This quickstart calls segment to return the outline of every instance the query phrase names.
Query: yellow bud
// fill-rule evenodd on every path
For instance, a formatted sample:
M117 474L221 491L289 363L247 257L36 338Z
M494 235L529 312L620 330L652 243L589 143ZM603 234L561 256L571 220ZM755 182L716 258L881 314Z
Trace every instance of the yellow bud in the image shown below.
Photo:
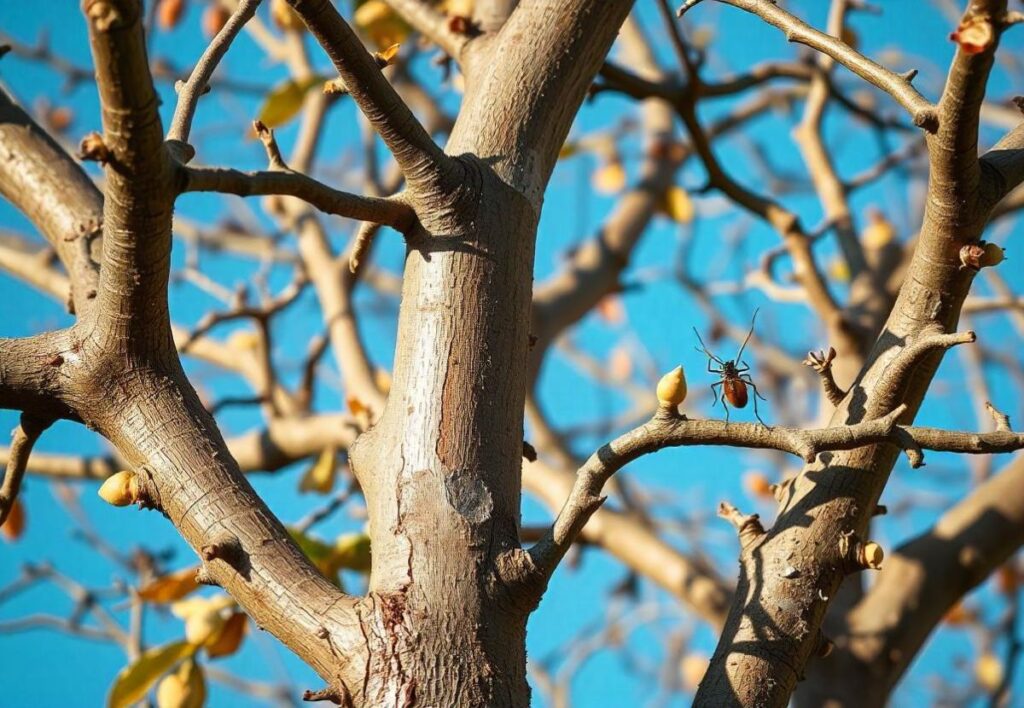
M987 652L979 656L975 665L975 677L980 685L991 692L1002 684L1004 670L1001 661L993 653Z
M138 499L138 483L135 473L130 471L119 471L104 481L97 493L103 500L112 505L122 507L135 503Z
M658 383L656 391L659 402L662 406L676 407L682 403L685 399L687 394L687 386L684 373L681 365L677 367L664 375Z
M861 561L865 567L878 570L881 566L884 556L884 552L881 546L877 543L872 541L867 541L863 546L861 550Z
M626 171L620 160L616 159L609 162L596 170L592 176L592 185L595 190L602 194L608 195L617 193L625 187L627 179Z
M986 267L996 266L1005 259L1005 252L1003 248L993 243L989 242L984 245L984 250L979 262L981 266Z

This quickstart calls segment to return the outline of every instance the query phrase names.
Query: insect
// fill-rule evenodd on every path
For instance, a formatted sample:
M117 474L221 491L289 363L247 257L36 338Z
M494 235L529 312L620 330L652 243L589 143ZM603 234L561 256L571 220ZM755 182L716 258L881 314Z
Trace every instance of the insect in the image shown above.
M693 328L701 346L696 349L708 356L708 371L722 377L719 381L710 386L715 397L714 403L718 403L719 393L716 387L721 386L721 402L726 414L726 422L729 422L729 404L736 408L744 408L748 402L748 386L754 391L753 404L755 416L762 425L766 425L760 417L757 406L757 399L766 400L760 393L748 372L750 368L742 359L743 352L752 335L757 313L756 309L751 322L751 327L734 360L723 360L708 350L696 328ZM717 363L720 368L713 367L712 362Z

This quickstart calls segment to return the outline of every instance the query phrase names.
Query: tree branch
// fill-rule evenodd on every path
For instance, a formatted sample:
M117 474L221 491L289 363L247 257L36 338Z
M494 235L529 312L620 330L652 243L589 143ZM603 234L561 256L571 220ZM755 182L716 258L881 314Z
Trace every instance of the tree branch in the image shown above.
M288 0L323 47L356 102L392 153L411 187L424 186L437 178L451 162L434 142L393 88L384 77L378 65L346 22L328 0Z
M868 82L889 94L910 114L915 125L931 133L938 129L938 114L935 107L916 90L907 76L896 73L867 58L839 39L815 29L770 0L717 0L756 15L784 32L788 41L803 44L830 57ZM689 0L678 9L679 16L702 0Z
M446 53L456 61L460 61L462 53L471 38L468 34L453 31L448 16L422 0L385 0L387 4L417 31L427 39L435 43Z
M287 169L247 172L232 169L216 168L202 168L189 166L183 168L182 192L215 192L245 197L250 196L283 195L299 198L325 213L353 219L387 225L403 233L407 232L415 222L415 215L407 204L392 198L365 197L334 189L306 175Z
M117 336L129 341L136 328L165 327L169 321L166 294L170 261L172 208L175 193L168 156L164 148L158 108L159 103L149 71L142 21L142 6L137 0L88 0L84 5L102 109L104 136L98 138L105 154L104 246L98 298L99 315L112 323Z
M98 268L92 258L93 242L100 233L103 220L102 197L85 172L5 91L0 90L0 176L0 193L27 216L51 245L63 263L72 283L71 294L74 311L82 315L88 310L97 292Z
M187 145L193 119L200 96L206 92L209 80L233 41L244 25L254 16L261 0L241 0L227 21L214 37L193 69L188 79L178 90L178 101L167 135L167 141L178 144L179 160L183 163L187 163L194 153L194 149Z
M0 486L0 527L5 523L8 514L19 493L21 484L33 446L40 435L50 424L49 420L40 419L23 413L19 424L13 432L13 438L3 480Z

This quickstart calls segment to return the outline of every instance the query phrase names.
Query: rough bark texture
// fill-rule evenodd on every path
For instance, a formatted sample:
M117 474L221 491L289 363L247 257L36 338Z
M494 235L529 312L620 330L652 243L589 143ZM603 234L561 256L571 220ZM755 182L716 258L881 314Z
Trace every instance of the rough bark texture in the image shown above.
M910 426L945 349L975 338L955 330L975 273L961 250L976 245L995 205L1024 178L1020 128L978 160L978 116L996 45L956 55L940 102L933 107L909 82L766 0L722 0L759 15L825 55L815 67L782 65L717 84L707 83L677 27L668 28L687 83L661 72L635 26L624 32L638 74L605 64L606 87L646 99L645 132L652 143L639 180L602 231L571 258L566 270L532 294L535 241L546 186L574 118L632 5L628 0L480 0L471 32L457 32L435 8L410 0L388 2L463 67L467 92L445 149L438 147L347 23L328 0L288 0L332 62L362 113L393 154L406 190L392 197L357 197L306 177L323 121L325 98L312 95L292 168L286 165L270 131L259 130L271 167L256 173L190 167L189 131L203 87L258 2L242 2L181 93L172 130L165 140L149 66L139 0L84 1L104 125L86 153L104 164L103 192L19 106L0 93L0 192L24 212L51 244L67 275L44 268L24 277L54 294L70 291L76 324L65 330L0 343L0 405L27 413L9 463L0 512L6 512L25 469L60 477L100 478L125 465L137 475L141 505L163 513L202 559L202 574L225 589L261 627L275 635L321 675L328 688L313 694L349 706L527 706L526 625L559 561L578 538L601 546L723 629L719 645L696 699L698 705L785 706L820 644L826 612L835 604L845 642L798 696L800 704L881 705L943 612L1022 542L1023 508L1006 492L1020 485L1020 460L947 514L933 530L899 548L869 593L843 581L866 566L868 525L901 449L917 464L923 448L975 453L1021 449L1024 439L997 417L997 432L977 435ZM558 335L612 291L679 166L692 155L701 159L709 184L778 231L807 298L840 348L837 383L824 356L810 361L822 374L833 411L828 427L811 429L692 419L678 414L678 400L662 401L654 417L578 462L530 399L544 354ZM268 373L257 355L245 360L171 325L167 299L174 201L185 190L283 196L279 219L298 233L298 254L320 302L345 392L371 410L365 434L351 416L311 414L310 391L291 393ZM742 547L739 582L734 591L711 569L675 549L629 510L601 510L603 490L623 464L666 446L731 445L787 451L808 462L801 475L776 490L782 508L772 529L725 503L718 512L737 527ZM820 133L836 62L892 94L927 134L930 197L912 259L901 264L897 250L868 256L859 248L847 198ZM798 139L856 280L845 308L831 294L796 214L735 182L714 154L712 139L772 106L768 100L704 127L698 118L697 99L730 94L776 76L811 82ZM247 481L244 472L276 469L327 448L345 447L367 504L373 552L368 594L360 599L342 593L314 568ZM379 388L350 308L358 261L381 223L402 231L407 243L392 385L387 395ZM253 383L271 416L266 430L225 441L185 375L177 346L232 369ZM57 417L80 421L114 443L116 456L85 461L29 453L36 434ZM530 550L520 544L521 493L524 486L560 513ZM337 259L312 208L368 222L346 255ZM522 470L524 407L550 455ZM967 14L1002 18L1006 0L973 0ZM828 31L840 33L847 2L835 0ZM673 112L691 135L687 145L671 142ZM955 571L965 580L935 592L935 578ZM832 675L856 676L862 683L829 683ZM289 69L310 75L304 54Z

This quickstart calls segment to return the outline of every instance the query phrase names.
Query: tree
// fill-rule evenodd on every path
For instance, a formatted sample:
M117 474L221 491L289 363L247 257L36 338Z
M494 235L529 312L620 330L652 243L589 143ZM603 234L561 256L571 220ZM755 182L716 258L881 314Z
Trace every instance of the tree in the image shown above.
M0 405L22 412L7 459L0 513L10 514L25 472L59 474L75 461L31 453L35 443L57 419L81 422L110 442L117 453L80 476L108 476L104 498L160 511L198 553L198 582L220 586L244 612L321 675L326 685L305 696L351 706L527 706L526 625L560 563L576 542L595 544L674 595L721 632L695 700L698 705L786 705L806 671L798 703L882 704L938 620L969 590L1005 562L1024 539L1021 457L971 491L929 531L886 558L868 530L899 455L920 466L925 450L988 454L1024 448L1007 417L989 405L995 431L967 433L912 424L946 349L975 342L975 332L958 329L965 308L1021 311L1013 293L970 299L975 277L1003 260L1002 248L981 239L989 222L1016 209L1024 176L1024 130L1011 110L1013 128L979 156L980 118L1001 35L1021 18L1002 0L971 0L953 37L958 47L935 103L914 87L914 72L899 74L859 52L844 28L860 2L833 0L825 32L769 0L718 0L759 17L816 53L714 80L702 49L661 1L655 3L683 78L663 69L636 23L626 23L618 62L607 57L634 3L623 0L477 0L467 14L418 0L387 0L386 23L402 21L439 48L445 64L463 78L466 93L450 126L416 77L415 65L385 45L374 54L329 0L271 2L279 35L257 18L258 0L224 4L207 49L181 81L165 134L139 0L84 1L103 128L82 140L79 156L104 168L98 185L30 113L5 94L2 101L0 191L32 221L60 263L5 246L2 265L21 279L66 301L76 320L69 327L0 342ZM706 188L770 227L782 241L744 281L774 300L800 299L816 314L830 347L806 362L822 379L821 425L777 425L683 416L686 383L667 375L652 415L581 461L534 396L545 356L565 331L595 307L610 307L640 237L659 208L685 223L693 202L676 184L679 168L693 159L704 170ZM741 573L734 589L706 564L668 544L613 476L627 463L660 449L694 444L757 448L795 455L806 467L773 487L779 514L771 526L725 502L718 510L739 532ZM168 300L175 201L191 191L258 197L281 231L294 233L299 264L291 286L254 304L240 294L187 330L172 324ZM578 110L588 96L604 91L643 100L643 179L625 195L600 234L571 253L560 273L533 288L535 243L546 190ZM365 595L346 594L321 573L307 540L284 528L244 475L319 455L328 469L343 449L368 514L372 567ZM268 168L256 172L201 166L191 127L222 58L244 26L294 75L252 128L266 149ZM737 178L712 145L780 102L803 105L794 136L825 218L824 227L809 230L795 211ZM366 351L352 304L381 225L402 233L406 248L391 382L383 386ZM338 100L353 100L394 161L394 174L381 175L372 138L367 147L367 196L342 191L311 175L325 113ZM899 242L885 216L872 217L873 237L859 231L850 194L923 156L928 175L923 214L910 243ZM227 441L181 365L182 353L212 362L248 380L267 422L264 434ZM315 342L297 385L286 383L273 354L270 322L309 287L318 298L327 337ZM835 105L880 136L905 135L905 145L853 180L841 178L825 135L825 111ZM318 358L330 347L339 370L349 413L318 413L312 406ZM750 342L773 391L807 376L788 354L759 336ZM717 334L745 343L746 327L725 321L686 257L675 278L715 318ZM835 66L850 70L905 110L909 123L847 96ZM833 237L851 282L844 301L817 262L814 246ZM556 511L550 527L531 535L519 520L524 486ZM213 327L240 318L254 322L256 335L244 355L210 335ZM319 212L364 222L349 247L336 257ZM303 129L286 159L271 128L301 103ZM187 685L195 646L214 640L209 632L163 656ZM307 57L306 30L338 73L323 86ZM705 100L752 94L715 121L697 111ZM603 147L611 183L621 171L614 139ZM161 0L157 19L173 25L180 2ZM778 283L776 263L791 259L794 286ZM848 578L882 566L869 590ZM706 9L689 0L683 22ZM796 87L782 96L769 88L777 81ZM621 505L601 508L611 487ZM449 133L442 150L431 134Z

